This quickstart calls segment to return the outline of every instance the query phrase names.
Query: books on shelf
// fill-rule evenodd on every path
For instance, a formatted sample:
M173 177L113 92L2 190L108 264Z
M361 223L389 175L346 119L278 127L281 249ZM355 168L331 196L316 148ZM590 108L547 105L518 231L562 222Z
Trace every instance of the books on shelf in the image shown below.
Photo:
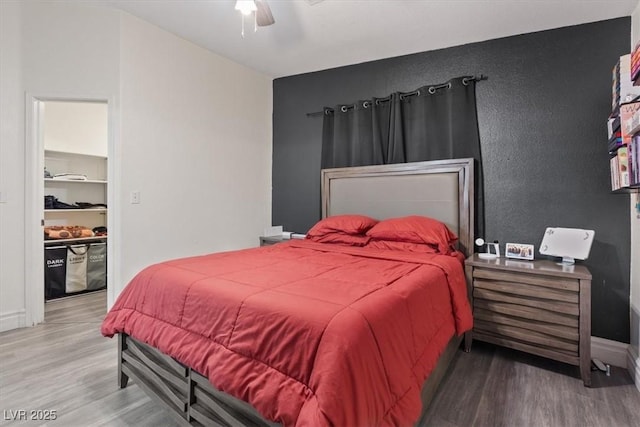
M628 187L630 185L629 176L629 172L628 151L626 146L618 148L617 155L617 159L619 182L620 188L624 187Z
M614 154L617 149L624 144L622 139L621 132L619 131L612 136L609 140L608 150L610 154Z
M620 100L620 62L618 61L613 68L612 73L612 111L616 111L619 106Z
M640 184L640 42L632 54L621 57L613 69L612 78L612 102L613 112L607 121L608 141L608 150L611 156L610 161L610 174L612 191L630 187L639 188Z
M631 77L631 55L629 54L620 57L612 71L612 111L616 111L624 102L630 101L637 96L640 95L640 86L634 86Z
M640 185L640 134L636 134L633 138L630 144L620 147L610 159L611 183L611 187L613 191L626 187L636 187Z
M612 191L618 190L620 187L619 183L618 166L617 162L618 160L617 156L614 156L610 158L610 169L611 183L611 187Z
M640 134L638 134L633 137L631 144L628 147L628 155L627 153L629 168L629 185L634 186L640 185Z
M610 140L615 132L620 132L620 119L619 115L614 117L610 117L607 122L608 136Z
M631 55L631 79L634 86L640 86L640 43L637 43Z
M634 115L640 111L640 102L632 102L620 105L620 116L619 114L621 125L620 127L622 140L622 145L627 145L631 142L632 132L635 130L633 125L634 121Z

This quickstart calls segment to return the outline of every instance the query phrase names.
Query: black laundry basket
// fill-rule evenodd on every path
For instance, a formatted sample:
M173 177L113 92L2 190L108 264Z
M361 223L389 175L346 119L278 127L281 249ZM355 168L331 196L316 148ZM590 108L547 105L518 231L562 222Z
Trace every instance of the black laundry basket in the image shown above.
M54 246L45 248L45 299L47 300L66 296L66 272L67 246Z

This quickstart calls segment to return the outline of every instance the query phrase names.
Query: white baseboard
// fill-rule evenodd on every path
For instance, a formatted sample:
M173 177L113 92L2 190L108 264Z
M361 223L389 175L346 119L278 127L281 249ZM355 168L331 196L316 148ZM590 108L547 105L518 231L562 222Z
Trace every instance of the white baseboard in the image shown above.
M598 359L603 362L611 365L626 368L628 367L628 351L629 345L625 343L592 336L591 339L591 359Z
M25 308L17 311L1 313L0 316L0 332L2 332L14 329L26 327L26 313Z
M631 376L634 380L636 387L640 392L640 355L635 351L634 347L630 346L628 348L628 352L627 367Z

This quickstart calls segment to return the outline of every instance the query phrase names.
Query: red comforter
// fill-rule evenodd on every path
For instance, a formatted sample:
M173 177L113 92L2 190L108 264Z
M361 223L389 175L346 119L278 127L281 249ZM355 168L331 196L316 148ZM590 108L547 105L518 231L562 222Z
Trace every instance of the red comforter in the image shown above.
M169 261L148 267L137 275L122 293L102 324L102 334L109 337L124 332L155 347L206 376L219 389L250 403L268 419L290 426L365 426L412 425L421 412L421 386L454 333L460 334L471 328L472 321L461 260L453 256L418 254L297 241L272 246Z

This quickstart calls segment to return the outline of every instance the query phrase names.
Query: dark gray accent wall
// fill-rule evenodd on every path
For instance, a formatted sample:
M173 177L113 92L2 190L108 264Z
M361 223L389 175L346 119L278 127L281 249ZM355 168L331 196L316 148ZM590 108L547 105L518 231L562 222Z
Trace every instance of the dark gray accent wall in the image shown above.
M535 244L537 250L546 226L594 229L596 233L590 257L585 263L593 274L592 299L592 331L594 335L629 343L629 300L630 240L629 195L611 194L608 167L606 120L611 110L611 71L618 57L630 51L630 17L617 19L494 40L277 79L273 83L273 224L283 224L286 230L305 232L320 218L320 169L322 116L307 117L305 113L319 111L324 107L372 97L381 97L395 91L409 91L426 84L445 82L455 76L486 74L489 80L477 84L478 116L485 175L486 239Z

